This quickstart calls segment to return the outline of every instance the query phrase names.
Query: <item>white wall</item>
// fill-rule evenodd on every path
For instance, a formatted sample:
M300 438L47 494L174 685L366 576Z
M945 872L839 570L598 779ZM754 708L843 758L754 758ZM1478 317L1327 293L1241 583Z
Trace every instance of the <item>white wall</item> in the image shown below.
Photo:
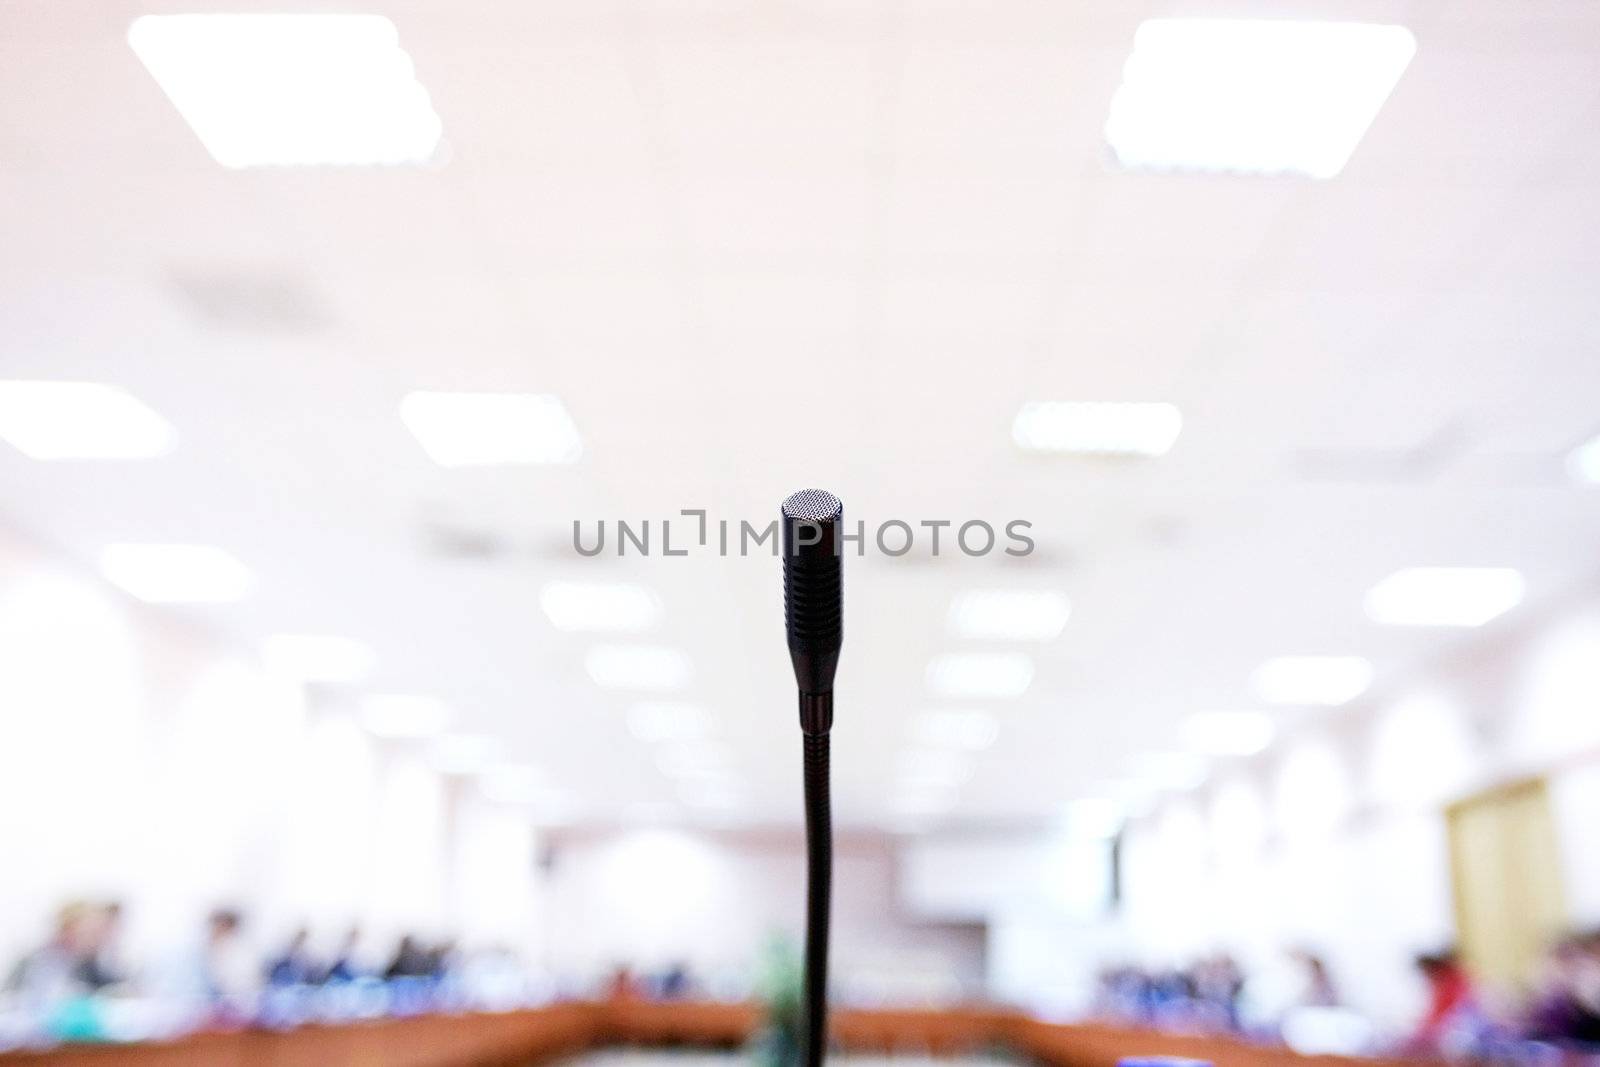
M798 947L803 929L805 893L803 846L798 834L699 834L656 828L556 839L545 890L547 905L547 960L556 973L598 979L619 963L649 972L681 960L719 993L735 995L749 988L757 962L770 939L778 935ZM885 999L907 1001L948 999L980 989L984 938L976 927L912 921L894 902L895 857L882 838L840 838L835 849L832 974L836 995L857 1002Z
M1548 775L1554 816L1562 844L1569 913L1574 926L1600 922L1600 852L1591 845L1600 815L1600 610L1588 608L1557 619L1486 654L1446 665L1370 708L1332 713L1297 731L1266 758L1228 773L1199 796L1177 798L1129 831L1125 849L1125 905L1114 937L1100 937L1090 955L1174 964L1219 947L1228 948L1259 973L1281 966L1283 948L1302 945L1324 953L1348 999L1374 1019L1401 1026L1420 1008L1421 989L1408 964L1415 952L1447 944L1454 936L1448 850L1443 809L1449 802L1504 780L1535 774Z
M329 943L353 922L364 925L375 959L402 929L463 933L526 950L533 942L533 842L526 822L497 809L455 803L438 776L409 753L380 748L345 715L309 710L299 688L269 677L234 651L15 540L0 542L0 968L42 940L55 909L70 898L119 899L127 905L129 956L153 966L193 942L206 909L225 902L246 908L255 940L264 948L304 921Z

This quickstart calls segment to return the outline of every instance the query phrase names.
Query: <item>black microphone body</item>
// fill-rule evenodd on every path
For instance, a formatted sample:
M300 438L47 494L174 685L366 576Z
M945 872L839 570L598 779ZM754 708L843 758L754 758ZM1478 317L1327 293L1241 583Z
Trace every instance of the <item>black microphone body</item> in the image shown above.
M787 641L798 689L800 722L804 736L804 792L807 851L807 916L804 980L804 1021L801 1050L803 1067L820 1067L826 1048L826 984L831 892L831 807L829 793L829 734L833 718L833 684L842 643L842 505L836 497L819 490L805 490L788 497L782 507L782 545Z

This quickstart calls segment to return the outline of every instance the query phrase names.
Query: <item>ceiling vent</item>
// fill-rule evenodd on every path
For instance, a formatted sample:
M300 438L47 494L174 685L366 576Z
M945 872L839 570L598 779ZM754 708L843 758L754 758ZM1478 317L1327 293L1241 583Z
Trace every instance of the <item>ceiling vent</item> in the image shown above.
M327 302L302 279L291 274L251 269L213 268L175 271L172 276L172 283L197 319L211 326L236 331L267 334L302 334L320 331L331 325L333 317Z

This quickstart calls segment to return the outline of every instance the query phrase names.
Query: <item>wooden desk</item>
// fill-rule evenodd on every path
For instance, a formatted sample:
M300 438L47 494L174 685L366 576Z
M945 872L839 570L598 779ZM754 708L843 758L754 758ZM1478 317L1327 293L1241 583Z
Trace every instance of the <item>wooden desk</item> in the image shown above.
M311 1026L283 1033L257 1031L199 1034L166 1043L107 1046L73 1046L49 1051L0 1053L0 1067L523 1067L590 1047L609 1044L739 1046L760 1029L761 1009L749 1004L624 1001L559 1004L502 1014L443 1015L334 1026ZM831 1018L833 1039L845 1049L958 1055L1003 1045L1050 1067L1114 1067L1121 1055L1166 1054L1209 1060L1219 1067L1395 1067L1394 1062L1299 1056L1285 1050L1251 1045L1224 1038L1186 1037L1094 1024L1068 1025L1043 1022L1007 1009L978 1005L936 1010L836 1010Z

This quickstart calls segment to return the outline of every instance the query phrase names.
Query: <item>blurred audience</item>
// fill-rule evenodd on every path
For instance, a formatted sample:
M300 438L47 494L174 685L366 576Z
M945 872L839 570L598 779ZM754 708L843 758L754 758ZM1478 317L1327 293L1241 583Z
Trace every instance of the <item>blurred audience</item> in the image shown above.
M310 936L309 930L303 927L297 930L281 954L268 962L266 969L266 979L269 985L277 987L308 985L321 978L323 973L312 960L308 948Z
M1428 1006L1418 1028L1405 1045L1406 1051L1415 1054L1445 1054L1465 1052L1482 1040L1489 1023L1474 984L1454 951L1446 950L1438 953L1418 955L1414 964L1428 985Z
M351 927L346 933L333 959L320 977L323 983L344 983L353 981L364 976L365 971L356 960L361 938L359 927Z
M74 902L62 907L57 913L51 935L46 942L20 960L11 971L5 984L7 990L29 1004L55 1004L96 990L111 983L102 981L95 957L100 946L96 943L97 918L91 904Z
M218 907L207 918L199 945L160 982L139 982L122 954L123 908L117 903L72 902L57 911L49 937L10 968L0 1009L28 1012L38 1021L33 1039L138 1038L221 1025L293 1026L309 1020L353 1019L475 1007L503 1010L548 997L549 987L534 983L523 960L504 945L465 955L450 941L428 942L412 933L400 937L388 965L374 975L358 964L359 928L347 929L327 963L315 957L310 929L299 928L263 962L247 946L242 912ZM1427 1006L1409 1036L1385 1042L1369 1022L1345 1005L1330 967L1321 955L1305 946L1286 953L1290 971L1264 983L1249 977L1235 958L1219 951L1182 968L1111 967L1101 972L1094 1007L1096 1015L1121 1022L1284 1042L1300 1052L1401 1053L1419 1056L1529 1063L1530 1051L1559 1047L1600 1052L1600 933L1599 929L1565 937L1553 945L1526 1001L1515 1011L1490 1011L1456 952L1446 950L1419 956L1415 964L1427 987ZM657 971L638 973L626 963L618 963L603 988L610 998L689 999L704 991L686 961L673 961ZM148 1006L144 1016L104 1008L117 1003Z
M1243 972L1230 956L1213 954L1186 968L1154 969L1118 965L1101 971L1094 1006L1096 1016L1123 1023L1284 1041L1301 1052L1396 1053L1420 1057L1515 1062L1542 1062L1534 1052L1554 1046L1600 1053L1600 930L1565 937L1553 947L1533 993L1519 1012L1491 1013L1454 949L1421 955L1415 963L1428 991L1425 1009L1410 1035L1385 1041L1371 1022L1345 1006L1329 966L1321 955L1304 947L1289 953L1296 971L1291 990L1253 1006Z
M1527 1011L1526 1028L1531 1035L1552 1041L1600 1047L1600 927L1587 932L1562 938L1552 949L1537 979Z

